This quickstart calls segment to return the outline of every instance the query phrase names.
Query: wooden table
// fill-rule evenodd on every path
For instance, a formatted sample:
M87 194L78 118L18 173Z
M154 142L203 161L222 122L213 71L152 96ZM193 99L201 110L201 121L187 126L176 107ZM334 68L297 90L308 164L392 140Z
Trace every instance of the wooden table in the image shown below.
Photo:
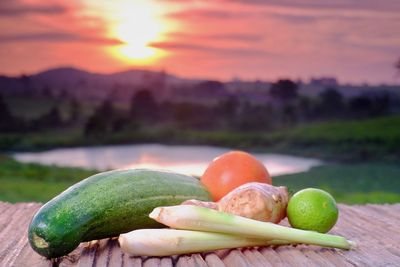
M291 246L251 248L228 250L222 250L211 253L207 253L168 257L131 257L121 252L117 240L107 239L98 242L84 243L67 257L63 258L57 262L51 262L35 253L29 246L27 238L27 228L31 218L41 205L37 203L23 203L13 204L0 202L0 267L8 267L15 266L19 267L30 266L79 266L83 267L90 266L180 266L375 266L400 266L400 204L390 205L375 205L353 206L340 205L340 216L337 224L330 233L342 235L358 243L358 248L351 251L338 250L305 245Z

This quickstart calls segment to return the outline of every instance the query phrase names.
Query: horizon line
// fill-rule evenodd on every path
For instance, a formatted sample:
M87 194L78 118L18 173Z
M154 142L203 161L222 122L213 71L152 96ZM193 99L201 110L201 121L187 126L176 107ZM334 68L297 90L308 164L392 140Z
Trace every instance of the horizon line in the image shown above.
M70 64L68 65L61 65L50 67L44 68L40 70L29 73L21 70L20 74L7 74L0 71L0 77L15 78L23 76L34 76L46 72L59 69L73 69L79 71L85 72L90 74L105 75L112 75L132 71L146 71L156 73L160 73L164 72L168 75L184 80L211 81L209 80L218 81L225 83L232 82L236 80L243 82L261 82L272 83L276 81L287 79L298 83L299 81L305 84L308 84L312 82L312 79L336 79L337 85L364 86L400 86L400 73L393 75L399 77L397 82L393 81L391 84L389 81L383 82L368 82L364 81L352 82L344 82L340 80L341 79L334 75L319 75L311 76L307 78L302 78L298 77L294 78L289 75L281 77L278 77L272 80L264 78L241 78L240 75L232 75L232 77L228 79L224 79L213 77L214 78L200 77L188 77L182 76L172 73L168 71L163 67L159 68L143 67L133 66L119 70L106 72L96 71L79 67Z

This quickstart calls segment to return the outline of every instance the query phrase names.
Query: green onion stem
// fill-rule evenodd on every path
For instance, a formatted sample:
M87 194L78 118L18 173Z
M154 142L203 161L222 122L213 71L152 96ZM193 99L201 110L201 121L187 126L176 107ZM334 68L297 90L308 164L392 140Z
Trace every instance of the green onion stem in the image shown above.
M335 235L326 234L310 231L295 229L271 223L254 220L243 217L225 213L202 207L187 205L177 205L179 206L159 207L154 209L149 216L159 222L172 228L179 229L192 230L222 233L251 238L255 238L267 240L285 240L291 243L299 243L346 249L350 249L354 247L355 243L347 240L343 237Z
M288 241L280 241L276 240L272 241L250 238L246 238L227 234L206 232L186 230L166 229L140 229L125 234L121 234L119 238L120 247L125 252L134 256L165 256L192 253L204 252L222 249L258 246L277 245L288 244Z

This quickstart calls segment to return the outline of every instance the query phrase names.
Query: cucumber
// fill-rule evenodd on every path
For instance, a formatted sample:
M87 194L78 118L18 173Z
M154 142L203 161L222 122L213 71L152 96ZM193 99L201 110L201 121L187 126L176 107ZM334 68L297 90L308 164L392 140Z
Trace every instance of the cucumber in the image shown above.
M28 230L29 241L32 248L40 254L48 258L54 258L66 255L73 250L82 242L117 236L122 233L142 228L159 228L164 226L149 218L148 214L156 207L160 206L177 205L188 199L210 200L209 194L196 178L180 174L163 171L140 169L131 169L129 170L116 170L97 174L85 179L69 188L47 203L34 215Z

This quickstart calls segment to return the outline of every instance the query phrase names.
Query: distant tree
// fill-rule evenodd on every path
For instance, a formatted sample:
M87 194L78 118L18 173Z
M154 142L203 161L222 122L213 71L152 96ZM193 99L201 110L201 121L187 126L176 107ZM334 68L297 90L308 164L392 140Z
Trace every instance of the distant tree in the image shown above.
M344 109L344 99L342 94L337 90L333 88L327 88L322 92L320 93L319 97L321 101L320 111L324 113L323 114L319 114L329 117L333 117L337 116L342 113L343 113Z
M112 101L108 100L105 100L96 111L96 115L97 114L105 119L110 118L112 118L115 114L115 109L113 105Z
M216 114L218 114L217 118L220 118L221 122L220 121L221 126L229 126L227 127L233 126L239 110L240 108L240 103L237 98L238 97L232 96L221 101L218 104L216 108Z
M282 109L282 123L286 126L293 127L297 120L297 112L296 107L292 104L285 104Z
M11 129L14 121L14 118L11 113L3 98L1 94L0 95L0 131L7 131Z
M18 79L20 83L21 84L22 84L22 93L24 97L30 97L34 95L33 84L31 76L30 76L23 74Z
M70 95L67 89L61 89L57 98L58 100L63 101L70 98Z
M216 115L213 115L211 110L207 107L205 105L186 102L177 103L173 104L172 110L173 114L173 120L176 125L180 128L191 129L211 129L216 122Z
M357 96L350 99L349 100L349 107L352 114L358 117L363 117L369 115L373 107L373 104L370 98L364 95L360 95L362 96Z
M299 120L303 121L307 121L312 119L313 118L313 114L314 100L307 96L302 95L304 96L300 96L299 99L297 106L298 111L299 115Z
M112 131L114 132L118 132L126 128L126 127L130 122L129 117L125 115L116 115L113 121L112 122Z
M225 117L231 117L235 116L236 113L239 108L240 104L240 103L237 98L238 97L232 96L230 96L219 104L220 109L221 107L221 111Z
M133 96L131 100L131 104L130 111L133 118L137 121L145 122L148 121L153 121L157 119L159 115L159 107L154 98L153 94L148 90L144 89L136 92Z
M61 125L63 121L62 118L60 110L58 106L54 106L46 115L45 113L45 118L46 118L50 126L57 126Z
M201 82L195 86L194 90L195 90L193 93L198 96L204 97L215 96L220 95L224 93L225 87L224 83L217 81L210 80L208 81Z
M48 85L46 85L42 88L41 93L45 98L47 98L52 99L53 97L53 93L51 89Z
M63 123L62 117L58 106L54 106L54 107L44 114L37 119L33 120L32 123L35 130L38 130L50 128L55 128L61 126Z
M105 123L97 116L93 115L94 116L89 117L86 123L84 128L84 132L85 136L101 136L104 132L105 134L106 127Z
M268 130L272 128L272 118L274 115L274 109L269 105L255 105L248 102L245 102L240 109L239 115L237 116L238 118L234 121L234 125L236 129L244 132L249 131Z
M193 122L192 118L196 118L196 108L193 104L189 103L178 103L174 105L174 119L181 127L188 128L192 126Z
M374 102L373 100L374 105L374 109L372 115L374 116L378 116L387 114L390 111L391 99L390 93L386 91L381 91L383 92L379 92L374 98Z
M2 95L0 93L0 121L6 121L12 118L11 112L10 111L4 100Z
M72 97L69 102L69 121L72 123L76 122L80 119L82 111L81 110L81 106L77 99L74 97Z
M372 104L372 107L369 115L374 116L378 116L385 115L389 112L391 108L391 104L396 97L397 99L397 96L385 90L381 90L383 91L370 92L369 94L366 94L366 97L369 97Z
M381 91L377 92L368 92L350 99L349 102L350 112L351 110L352 114L358 117L366 117L381 116L390 113L391 109L391 102L396 100L397 96L393 96L393 99L391 99L391 94L386 91Z
M286 102L292 100L296 98L298 94L298 88L297 84L292 81L287 79L282 79L284 80L279 80L271 85L270 94L273 97L282 101L282 102Z
M20 76L19 79L22 83L25 88L28 89L31 87L32 80L30 76L24 74Z
M85 135L88 136L94 135L99 136L106 135L114 131L115 131L114 122L116 113L112 103L110 100L105 100L95 111L93 115L89 117L86 123L84 130Z

